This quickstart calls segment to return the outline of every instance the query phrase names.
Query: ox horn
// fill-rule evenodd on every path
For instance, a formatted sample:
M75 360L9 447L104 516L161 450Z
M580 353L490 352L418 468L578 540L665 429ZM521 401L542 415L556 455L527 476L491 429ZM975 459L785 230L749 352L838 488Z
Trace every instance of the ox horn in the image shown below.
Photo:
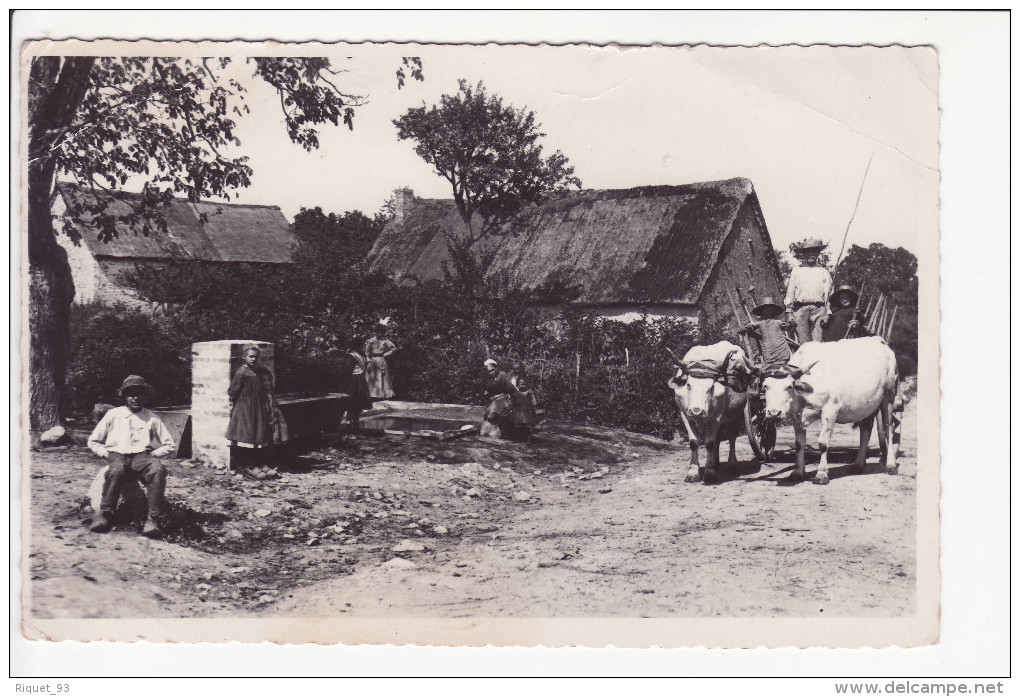
M815 361L807 367L802 369L797 367L793 367L791 372L793 379L798 380L809 373L813 368L820 361Z
M664 350L668 353L672 361L677 367L681 369L686 370L686 366L680 358L671 350L667 347L663 346Z

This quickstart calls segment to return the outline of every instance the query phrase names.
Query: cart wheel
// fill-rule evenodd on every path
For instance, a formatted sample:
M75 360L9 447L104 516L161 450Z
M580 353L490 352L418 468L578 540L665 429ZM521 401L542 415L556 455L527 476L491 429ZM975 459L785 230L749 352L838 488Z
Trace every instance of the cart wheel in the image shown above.
M745 427L749 442L756 457L764 462L769 462L774 454L776 440L776 424L765 416L763 400L755 396L749 396L745 406Z

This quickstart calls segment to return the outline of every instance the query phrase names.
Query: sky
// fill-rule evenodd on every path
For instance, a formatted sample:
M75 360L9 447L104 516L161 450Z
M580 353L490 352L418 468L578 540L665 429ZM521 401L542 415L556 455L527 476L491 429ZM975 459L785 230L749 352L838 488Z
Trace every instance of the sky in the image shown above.
M324 127L319 150L308 153L287 139L276 94L256 80L246 80L251 114L240 121L237 134L255 172L251 187L239 192L238 202L279 205L289 219L303 207L319 207L328 212L377 211L395 188L407 186L426 198L451 198L450 186L415 154L411 141L398 141L392 121L409 108L437 102L441 94L457 92L457 78L480 81L510 104L534 111L546 137L541 141L548 152L560 150L568 157L585 188L614 189L747 177L753 182L774 244L780 248L811 235L829 242L834 257L849 226L847 246L878 241L916 251L920 235L937 235L938 151L937 60L926 48L741 48L352 45L319 47L349 72L339 78L346 91L367 95L367 104L357 110L354 129ZM394 74L404 54L423 58L425 82L410 81L398 91Z

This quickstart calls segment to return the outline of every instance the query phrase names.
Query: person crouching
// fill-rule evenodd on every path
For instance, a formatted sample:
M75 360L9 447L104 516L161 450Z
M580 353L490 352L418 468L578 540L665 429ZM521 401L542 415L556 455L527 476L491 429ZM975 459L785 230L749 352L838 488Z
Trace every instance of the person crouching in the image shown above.
M156 414L146 408L146 403L154 394L154 390L141 376L129 375L117 393L126 404L106 412L89 437L87 447L100 457L109 460L109 467L103 488L100 508L89 529L94 532L106 532L110 529L112 516L124 486L132 479L139 480L145 487L148 503L148 516L142 531L145 536L154 537L160 535L168 522L168 507L164 496L167 474L166 466L152 462L151 457L163 457L175 451L175 442L169 431Z
M487 381L485 395L490 401L485 413L484 419L498 428L501 437L521 436L530 445L532 438L532 430L535 420L534 404L531 400L533 396L530 390L521 391L518 386L526 387L520 380L522 376L518 375L517 382L504 372L500 371L497 362L491 358L484 361L484 366L487 373Z

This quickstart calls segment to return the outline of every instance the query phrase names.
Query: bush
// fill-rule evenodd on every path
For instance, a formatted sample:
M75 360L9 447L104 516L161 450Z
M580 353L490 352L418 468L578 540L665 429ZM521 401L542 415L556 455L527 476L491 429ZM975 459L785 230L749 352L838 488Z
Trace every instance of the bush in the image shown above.
M390 288L386 300L396 306L391 311L391 337L400 350L389 360L399 398L415 401L483 404L486 378L482 362L495 356L503 366L521 368L550 418L623 428L668 438L676 428L676 411L666 381L675 369L663 346L681 355L698 340L695 324L679 319L646 319L628 324L577 314L555 319L543 318L521 298L505 296L496 300L464 299L452 285L437 283L410 290ZM190 349L193 342L223 339L255 339L273 342L276 347L275 369L279 393L339 391L339 360L353 337L367 336L378 316L353 309L329 309L298 317L290 312L266 312L239 303L230 309L187 308L157 319L122 306L75 306L73 323L74 346L68 380L73 412L88 411L96 401L116 401L116 390L126 373L137 373L147 378L158 391L156 405L185 404L190 400Z
M137 374L145 378L156 390L154 405L185 404L189 402L191 384L190 345L185 353L162 333L156 321L146 313L121 306L105 306L100 304L72 305L71 318L72 348L66 376L65 413L78 413L90 411L96 402L121 404L117 392L127 374Z

